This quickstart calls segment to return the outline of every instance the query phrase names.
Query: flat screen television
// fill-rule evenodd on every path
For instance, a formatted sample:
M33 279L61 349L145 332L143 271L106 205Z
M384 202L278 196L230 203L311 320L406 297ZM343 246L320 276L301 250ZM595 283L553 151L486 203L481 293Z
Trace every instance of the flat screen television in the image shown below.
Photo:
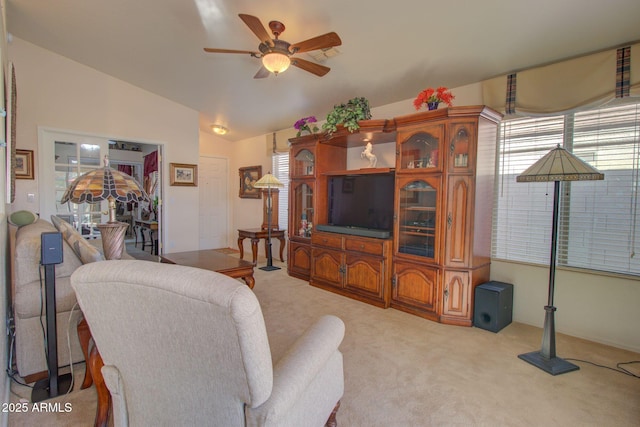
M388 238L391 234L393 229L394 201L394 173L381 173L379 174L372 174L337 176L328 177L328 227L324 230L342 233L384 238ZM322 230L324 228L318 225L318 229Z

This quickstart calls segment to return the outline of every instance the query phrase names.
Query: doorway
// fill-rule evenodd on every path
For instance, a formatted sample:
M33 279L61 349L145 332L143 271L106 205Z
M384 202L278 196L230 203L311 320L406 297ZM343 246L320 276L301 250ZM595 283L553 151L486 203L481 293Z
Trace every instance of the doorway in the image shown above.
M155 151L157 155L156 169L151 178L155 184L151 197L151 203L138 206L131 204L118 204L116 213L118 220L132 224L137 219L141 219L144 212L153 210L155 201L154 219L158 224L157 238L159 247L162 247L162 222L161 202L163 191L161 175L162 168L160 164L162 145L141 141L125 141L120 139L69 131L39 128L39 153L38 160L39 170L38 181L40 208L40 216L47 220L53 215L61 216L73 225L86 239L99 238L99 232L96 227L98 223L107 221L107 201L97 204L88 204L60 203L61 198L69 184L78 176L91 170L103 167L104 157L108 155L110 168L132 175L142 187L150 179L145 167L145 158ZM132 227L128 237L134 237Z

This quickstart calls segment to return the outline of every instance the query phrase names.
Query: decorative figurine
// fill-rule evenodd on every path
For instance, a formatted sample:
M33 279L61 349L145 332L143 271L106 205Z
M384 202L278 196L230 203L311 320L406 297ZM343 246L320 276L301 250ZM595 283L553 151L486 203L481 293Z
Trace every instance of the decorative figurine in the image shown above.
M364 150L361 154L361 158L365 158L369 160L369 167L373 168L376 166L377 162L377 157L372 153L373 147L371 143L372 142L368 142Z

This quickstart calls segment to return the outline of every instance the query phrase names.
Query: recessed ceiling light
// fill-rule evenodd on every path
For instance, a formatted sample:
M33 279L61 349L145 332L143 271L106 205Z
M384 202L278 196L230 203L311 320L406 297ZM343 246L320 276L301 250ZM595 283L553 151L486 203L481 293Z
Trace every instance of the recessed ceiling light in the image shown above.
M221 125L211 125L211 128L213 132L219 135L223 135L227 133L228 131L229 130L225 127Z

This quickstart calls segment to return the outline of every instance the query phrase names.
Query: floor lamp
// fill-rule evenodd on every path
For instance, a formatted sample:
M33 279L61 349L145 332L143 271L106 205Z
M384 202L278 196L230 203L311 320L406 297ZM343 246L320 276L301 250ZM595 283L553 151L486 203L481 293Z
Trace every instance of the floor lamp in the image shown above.
M578 366L556 356L555 335L555 322L554 318L556 309L553 299L554 295L556 257L559 211L560 181L603 180L605 175L559 146L552 150L517 177L517 182L554 182L553 216L552 225L550 266L549 275L548 303L545 307L545 317L541 350L519 355L519 358L539 368L552 375L556 375L578 370Z
M149 196L133 177L125 173L110 168L107 155L104 159L104 167L85 173L74 180L64 193L61 200L62 204L70 201L74 203L96 203L107 199L109 208L108 212L109 218L107 222L97 226L101 234L105 259L110 260L121 258L125 246L124 237L129 224L117 221L115 211L116 200L124 203L150 201Z
M272 196L271 189L274 187L284 187L283 183L270 173L267 173L253 185L256 188L267 188L268 192L267 206L268 228L266 249L267 247L267 265L264 267L260 267L261 270L270 271L281 269L279 267L273 265L271 236L272 210Z

